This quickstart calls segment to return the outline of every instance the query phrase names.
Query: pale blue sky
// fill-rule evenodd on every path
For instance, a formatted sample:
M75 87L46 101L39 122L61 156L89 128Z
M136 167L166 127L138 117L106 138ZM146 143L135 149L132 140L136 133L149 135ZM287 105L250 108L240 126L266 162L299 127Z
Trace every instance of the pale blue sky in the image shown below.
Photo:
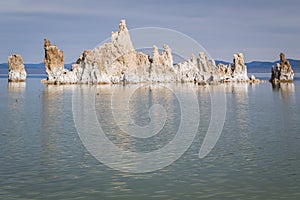
M43 47L43 38L47 38L64 50L65 62L69 63L76 60L83 50L92 48L104 39L110 37L111 31L117 30L120 19L125 18L129 29L134 28L154 26L172 29L185 33L203 45L213 58L221 60L231 61L233 52L243 52L247 63L254 60L269 61L278 60L278 55L282 50L290 58L300 59L300 0L275 0L271 1L253 0L209 0L205 1L187 0L183 1L179 0L170 1L156 0L145 1L139 0L134 1L116 0L105 1L93 0L53 0L49 1L37 0L1 0L0 5L0 62L7 62L7 57L13 53L21 54L25 63L38 63L43 61L44 52Z

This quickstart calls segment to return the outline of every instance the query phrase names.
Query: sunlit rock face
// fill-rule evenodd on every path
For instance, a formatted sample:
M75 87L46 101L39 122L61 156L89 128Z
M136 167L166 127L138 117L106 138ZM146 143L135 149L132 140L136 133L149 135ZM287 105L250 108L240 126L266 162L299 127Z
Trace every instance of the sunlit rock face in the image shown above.
M280 53L280 63L277 63L277 65L272 67L272 73L270 81L274 83L285 82L292 82L294 78L294 73L289 61L285 58L285 54L284 53Z
M46 73L48 78L47 79L48 82L51 83L59 82L64 80L64 74L68 73L66 72L68 71L64 69L64 60L63 51L58 49L56 45L51 45L51 43L48 39L44 39L44 45L45 55L44 60Z
M27 73L26 73L23 60L21 56L21 55L14 54L8 57L8 81L11 82L22 82L26 80Z
M244 57L242 53L237 53L239 54L234 54L233 63L234 64L233 69L233 79L239 81L248 81L249 79L247 75L247 68L244 61Z
M200 52L198 56L192 55L192 57L188 60L178 64L175 67L177 77L177 81L185 82L189 82L193 81L197 83L207 83L219 81L220 79L215 63L213 60L209 60L205 53L204 52Z
M72 66L72 71L78 72L78 82L83 83L128 83L151 82L169 82L174 80L174 74L172 54L171 49L166 45L163 46L162 54L160 54L157 47L153 45L153 59L148 55L141 52L136 52L132 44L125 20L121 20L118 32L112 32L111 41L100 46L91 51L87 54L77 63Z
M198 57L193 57L189 60L175 65L173 65L172 49L167 45L164 45L160 51L157 46L153 46L152 58L148 55L141 52L137 52L134 48L126 24L125 20L121 20L118 32L112 32L110 42L104 44L92 50L88 50L84 51L73 65L71 71L64 69L63 64L63 52L53 45L47 40L44 41L45 57L45 66L48 77L45 83L70 84L80 83L93 84L106 84L129 83L154 82L179 82L204 81L206 82L219 80L218 72L214 62L209 60L204 53L200 53Z
M132 44L125 20L121 20L118 31L111 34L111 41L100 46L92 50L88 50L84 51L73 65L71 71L64 68L63 56L63 52L53 45L46 38L44 42L45 56L45 66L48 77L44 82L51 84L66 84L81 83L98 84L121 83L159 82L165 82L176 81L176 77L174 73L173 61L171 47L164 45L160 54L157 47L153 45L153 59L148 55L141 52L136 52Z

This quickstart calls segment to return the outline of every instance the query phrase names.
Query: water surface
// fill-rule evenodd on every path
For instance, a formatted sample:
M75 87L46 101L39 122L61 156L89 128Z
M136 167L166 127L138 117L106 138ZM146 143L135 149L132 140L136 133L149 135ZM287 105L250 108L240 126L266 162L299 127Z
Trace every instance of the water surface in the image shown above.
M204 159L199 159L198 153L209 124L211 113L211 102L209 88L215 86L196 86L192 84L174 86L189 91L189 87L196 89L200 113L200 122L196 137L189 149L176 161L167 167L151 173L133 174L111 169L97 160L86 150L77 133L73 118L72 105L72 94L79 87L89 86L46 86L40 83L40 77L31 77L24 83L7 83L7 78L0 78L0 199L102 199L106 198L127 199L146 199L155 197L161 199L300 199L300 126L300 82L297 78L293 84L284 84L274 87L269 83L224 85L224 92L226 96L226 118L221 136L213 150ZM180 124L180 104L173 93L167 89L152 87L142 87L134 93L129 105L131 118L138 124L142 126L149 124L148 109L157 102L166 108L167 116L166 122L160 133L149 139L137 139L122 132L114 121L111 109L111 86L97 86L96 103L97 116L108 138L116 145L124 150L147 152L159 149L172 140Z

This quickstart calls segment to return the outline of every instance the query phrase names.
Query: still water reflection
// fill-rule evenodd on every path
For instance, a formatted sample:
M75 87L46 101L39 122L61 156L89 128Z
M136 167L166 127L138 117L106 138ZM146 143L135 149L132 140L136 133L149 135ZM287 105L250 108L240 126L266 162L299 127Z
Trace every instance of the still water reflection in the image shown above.
M8 91L12 92L16 91L14 92L23 92L25 90L26 84L25 82L9 82L7 83L8 89Z
M174 163L167 167L152 173L134 174L122 172L109 168L92 157L84 147L77 134L73 118L72 105L72 95L77 87L88 87L86 86L45 86L36 79L27 79L26 85L18 85L8 84L6 79L0 79L0 187L0 199L103 199L107 198L126 199L143 199L147 198L172 199L277 199L281 198L292 199L299 199L300 175L300 128L299 81L273 89L272 84L232 84L224 85L224 89L216 92L224 92L226 96L226 119L221 136L214 149L204 159L199 159L198 154L211 118L211 107L210 92L214 86L197 86L196 90L200 113L200 122L196 138L186 153ZM99 85L95 97L95 105L97 117L108 138L116 145L124 150L148 152L161 148L173 139L179 123L181 114L178 101L172 92L164 88L150 87L139 88L133 95L129 105L130 117L136 124L143 126L149 123L149 108L156 103L161 104L167 112L166 122L160 133L151 138L137 139L123 132L114 121L111 105L111 86ZM188 92L191 85L183 88Z

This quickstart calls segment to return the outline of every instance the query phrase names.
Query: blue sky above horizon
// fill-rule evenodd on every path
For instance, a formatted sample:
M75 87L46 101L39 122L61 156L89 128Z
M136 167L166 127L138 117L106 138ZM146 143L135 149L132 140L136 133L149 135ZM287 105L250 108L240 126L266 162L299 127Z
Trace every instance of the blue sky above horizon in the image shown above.
M128 29L146 27L162 27L176 30L190 36L203 46L215 60L232 61L232 54L238 52L244 52L246 62L257 60L264 61L277 61L280 52L285 52L288 58L300 59L300 1L296 0L277 1L237 0L221 0L199 1L193 0L181 1L177 0L171 1L160 1L156 0L146 1L130 1L113 0L109 1L89 0L54 0L50 1L32 0L11 0L0 2L0 63L6 62L9 55L14 53L21 54L25 63L38 63L43 61L44 54L43 45L43 39L47 38L54 44L64 51L65 62L69 63L77 59L83 50L93 48L102 41L110 37L111 31L117 31L120 19L126 18Z

